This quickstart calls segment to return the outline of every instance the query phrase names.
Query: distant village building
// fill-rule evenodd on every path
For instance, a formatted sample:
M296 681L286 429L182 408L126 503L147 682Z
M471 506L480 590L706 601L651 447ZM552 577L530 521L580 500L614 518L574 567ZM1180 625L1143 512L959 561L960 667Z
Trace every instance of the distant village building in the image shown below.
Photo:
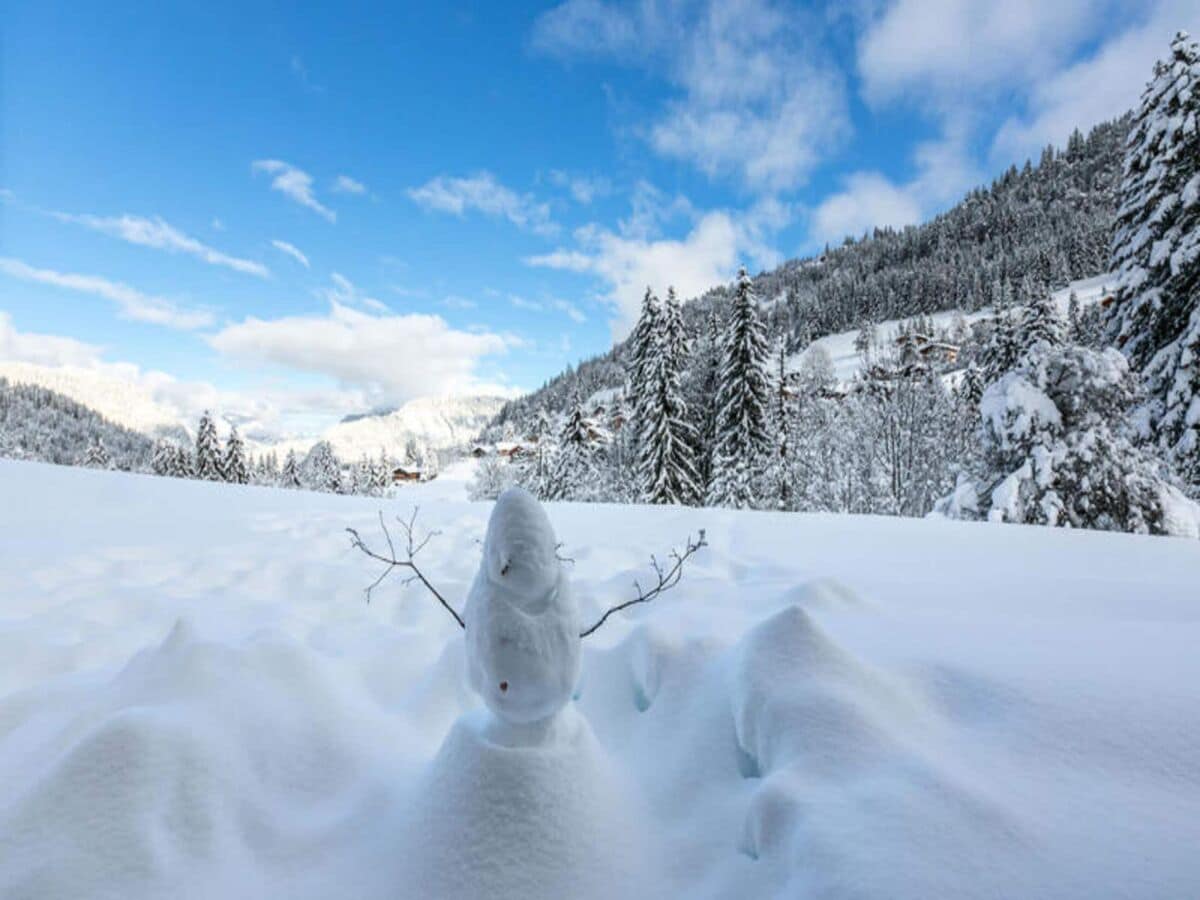
M902 360L906 354L911 354L927 362L936 362L952 364L957 361L960 348L956 345L946 342L937 340L921 333L902 333L895 339L895 344L900 351Z
M428 480L423 469L417 467L401 465L394 468L392 474L392 479L394 484L407 483L415 483Z

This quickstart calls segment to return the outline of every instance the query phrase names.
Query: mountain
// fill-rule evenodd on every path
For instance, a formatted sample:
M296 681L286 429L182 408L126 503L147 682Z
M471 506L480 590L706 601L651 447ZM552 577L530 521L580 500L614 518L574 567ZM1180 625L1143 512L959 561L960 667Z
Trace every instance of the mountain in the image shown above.
M412 440L430 450L445 451L468 444L499 411L506 402L506 398L486 396L445 396L417 398L392 411L348 417L327 429L317 438L290 439L274 444L256 444L256 451L271 450L281 455L291 450L301 453L307 451L318 439L328 441L342 460L353 461L364 455L375 458L383 448L391 457L401 457L407 443Z
M810 258L792 260L752 278L773 342L783 341L792 355L820 337L858 329L867 324L957 309L966 312L1009 304L1014 297L1058 288L1107 270L1116 209L1116 187L1120 179L1124 141L1131 121L1128 115L1095 127L1086 136L1077 130L1062 150L1046 147L1036 165L1013 166L989 185L969 192L960 203L924 224L897 229L881 229ZM508 402L492 422L491 437L506 429L520 433L528 430L539 409L560 414L574 395L585 397L620 386L625 380L625 341L604 354L584 361L549 380L540 390ZM720 319L730 293L723 284L684 304L683 314L692 338L705 331L710 317ZM664 295L669 272L657 292Z
M296 451L303 454L319 440L329 441L340 458L352 461L364 453L374 458L383 447L392 457L399 457L409 439L433 451L447 450L470 442L506 402L505 398L485 396L419 397L396 409L348 416L318 435L274 441L254 437L259 430L240 420L237 424L251 453ZM152 385L119 372L69 366L54 367L15 361L0 361L0 377L14 384L34 385L76 402L110 423L151 438L167 438L183 444L190 441L196 423L182 418L178 411L157 399Z

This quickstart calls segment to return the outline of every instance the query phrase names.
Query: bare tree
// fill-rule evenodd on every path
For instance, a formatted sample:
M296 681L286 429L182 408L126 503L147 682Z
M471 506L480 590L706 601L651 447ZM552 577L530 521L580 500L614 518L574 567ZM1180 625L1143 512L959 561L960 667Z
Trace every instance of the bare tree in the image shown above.
M398 557L393 539L380 511L379 520L387 545L387 554L374 550L362 539L357 530L350 528L345 529L351 537L351 546L385 565L383 572L364 590L369 603L373 591L397 568L408 569L412 574L404 580L405 586L415 581L421 583L453 618L460 628L466 629L465 622L459 614L416 566L415 557L440 532L431 530L418 539L415 526L419 507L414 507L412 514L407 521L397 517L397 521L405 536L405 557ZM677 585L681 579L685 562L698 551L707 546L705 531L701 529L695 541L689 536L682 551L673 550L669 556L670 566L664 566L655 555L650 558L655 575L655 584L644 591L638 581L633 582L638 596L608 608L595 623L581 632L580 637L585 638L597 631L612 614L638 604L649 602ZM574 561L560 557L561 561Z

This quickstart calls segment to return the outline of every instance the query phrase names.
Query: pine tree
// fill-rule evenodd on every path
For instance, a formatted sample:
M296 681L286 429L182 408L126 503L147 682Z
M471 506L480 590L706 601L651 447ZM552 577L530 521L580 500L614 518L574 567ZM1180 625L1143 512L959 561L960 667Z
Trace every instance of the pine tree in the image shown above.
M1200 335L1200 46L1181 31L1172 43L1169 57L1156 63L1153 78L1145 90L1127 144L1111 261L1119 276L1108 326L1109 335L1143 377L1149 398L1140 417L1149 425L1148 437L1171 451L1184 472L1200 470L1196 457L1200 452Z
M160 439L156 444L151 464L152 472L159 476L169 476L173 474L172 470L174 458L174 449L170 443Z
M289 449L280 473L279 483L281 487L291 489L300 488L302 484L299 466L295 452Z
M639 318L628 341L627 360L627 385L626 394L629 404L632 442L636 453L645 419L647 405L651 394L650 380L654 356L657 351L662 313L659 298L647 286Z
M699 493L693 455L695 436L686 415L686 406L681 393L683 367L688 348L680 306L671 287L661 315L654 345L647 354L646 392L638 457L638 473L645 502L660 504L684 504L694 502Z
M221 465L222 474L225 481L234 484L248 484L250 480L244 444L237 431L236 426L232 426L226 445Z
M1081 312L1078 297L1075 291L1071 290L1069 294L1067 320L1067 340L1076 343L1083 343L1082 334Z
M792 433L792 417L790 413L786 344L782 341L778 344L774 418L774 449L771 476L777 508L785 511L793 508L792 485Z
M333 493L341 493L343 489L341 471L341 464L328 441L318 441L310 450L301 467L301 477L304 485L312 490Z
M86 467L100 469L108 469L112 468L112 463L111 458L101 438L96 437L89 446L84 456L82 464Z
M756 499L756 478L763 455L769 443L767 421L770 393L767 365L768 347L764 327L750 278L743 267L739 272L726 329L717 396L718 418L713 460L714 475L708 497L708 504L744 508L750 507Z
M990 384L1019 362L1023 349L1015 315L1010 309L1004 309L999 312L994 320L990 338L983 350L981 359L984 381Z
M205 411L200 420L195 447L194 477L202 480L215 481L223 480L221 469L221 450L215 426L209 412Z
M174 477L191 479L196 477L193 457L189 450L181 446L175 446L172 453L170 474Z
M1023 351L1027 352L1034 347L1043 344L1053 347L1062 346L1065 336L1063 323L1052 298L1048 293L1042 292L1033 299L1023 314L1020 337Z
M545 488L545 498L549 500L582 500L591 499L594 486L594 459L586 421L583 412L581 399L577 394L572 403L570 412L559 438L559 448Z

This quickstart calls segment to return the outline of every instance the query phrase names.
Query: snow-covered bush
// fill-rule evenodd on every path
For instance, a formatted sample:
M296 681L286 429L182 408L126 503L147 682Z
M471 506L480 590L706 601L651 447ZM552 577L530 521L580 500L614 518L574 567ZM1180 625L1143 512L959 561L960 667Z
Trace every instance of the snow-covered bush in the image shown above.
M1056 347L1044 343L1030 351L1018 365L986 389L980 405L983 470L974 482L961 478L954 492L937 503L937 512L954 517L1148 533L1174 533L1180 530L1174 523L1176 517L1164 515L1164 506L1186 501L1162 477L1159 460L1133 444L1125 426L1127 412L1138 399L1137 384L1123 356L1113 349L1098 351L1075 345Z

